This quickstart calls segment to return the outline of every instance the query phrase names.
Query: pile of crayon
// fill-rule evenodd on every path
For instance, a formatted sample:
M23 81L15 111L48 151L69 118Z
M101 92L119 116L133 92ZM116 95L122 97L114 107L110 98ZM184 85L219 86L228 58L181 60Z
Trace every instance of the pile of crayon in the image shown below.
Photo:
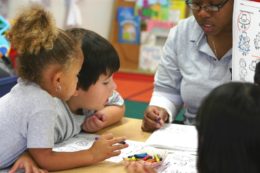
M139 153L141 154L136 154L128 156L129 157L124 158L125 161L138 161L142 160L143 161L152 163L156 162L160 162L162 161L162 157L157 154L151 155L150 155L146 153Z

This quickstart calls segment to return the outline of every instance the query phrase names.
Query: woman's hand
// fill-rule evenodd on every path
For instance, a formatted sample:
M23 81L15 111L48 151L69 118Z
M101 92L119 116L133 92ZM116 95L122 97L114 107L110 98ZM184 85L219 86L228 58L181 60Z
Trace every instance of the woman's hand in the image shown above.
M160 107L154 106L148 106L144 114L144 116L142 124L142 130L145 131L151 132L162 127L167 120L168 122L169 115L166 110Z

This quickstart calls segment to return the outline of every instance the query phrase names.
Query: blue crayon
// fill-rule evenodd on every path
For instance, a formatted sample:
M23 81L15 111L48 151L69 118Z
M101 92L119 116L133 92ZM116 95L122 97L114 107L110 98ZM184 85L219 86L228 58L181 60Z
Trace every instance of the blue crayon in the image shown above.
M137 158L143 158L147 156L147 153L141 153L139 154L138 154L133 155Z

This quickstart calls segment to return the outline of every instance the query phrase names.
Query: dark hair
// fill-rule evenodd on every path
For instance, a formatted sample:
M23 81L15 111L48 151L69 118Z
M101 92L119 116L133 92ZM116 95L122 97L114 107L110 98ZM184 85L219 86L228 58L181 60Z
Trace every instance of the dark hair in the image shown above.
M198 160L197 165L199 173L258 173L260 170L260 105L260 87L250 83L231 82L218 87L211 92L205 99L199 109L197 116L198 144Z
M82 41L82 49L84 56L84 61L81 69L79 73L78 87L83 88L81 89L87 90L91 85L96 83L99 78L100 74L110 75L119 70L120 64L119 56L118 55L116 51L109 41L104 38L96 33L92 31L80 28L74 28L66 31Z
M59 64L63 69L67 68L70 64L72 60L76 59L81 52L79 43L74 39L70 37L62 30L57 28L52 15L42 7L39 5L36 4L24 9L17 17L14 24L11 28L8 36L10 41L16 50L19 56L18 61L18 74L21 78L38 83L39 85L42 81L42 74L43 70L47 68L48 65L53 64Z
M256 65L254 79L254 83L260 85L260 63L259 61Z

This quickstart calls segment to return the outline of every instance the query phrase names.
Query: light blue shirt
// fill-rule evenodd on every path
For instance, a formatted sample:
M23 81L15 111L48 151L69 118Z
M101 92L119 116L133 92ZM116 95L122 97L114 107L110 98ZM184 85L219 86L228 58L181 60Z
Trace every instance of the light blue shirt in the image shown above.
M197 111L204 97L214 88L224 83L231 81L231 70L232 48L219 60L218 60L207 42L206 35L198 24L193 16L192 16L182 21L180 21L178 25L170 30L168 37L163 49L160 63L156 72L155 78L153 95L150 101L150 105L154 105L162 107L166 109L170 116L170 122L173 121L180 108L184 105L185 109L185 117L186 119L185 124L194 124Z

